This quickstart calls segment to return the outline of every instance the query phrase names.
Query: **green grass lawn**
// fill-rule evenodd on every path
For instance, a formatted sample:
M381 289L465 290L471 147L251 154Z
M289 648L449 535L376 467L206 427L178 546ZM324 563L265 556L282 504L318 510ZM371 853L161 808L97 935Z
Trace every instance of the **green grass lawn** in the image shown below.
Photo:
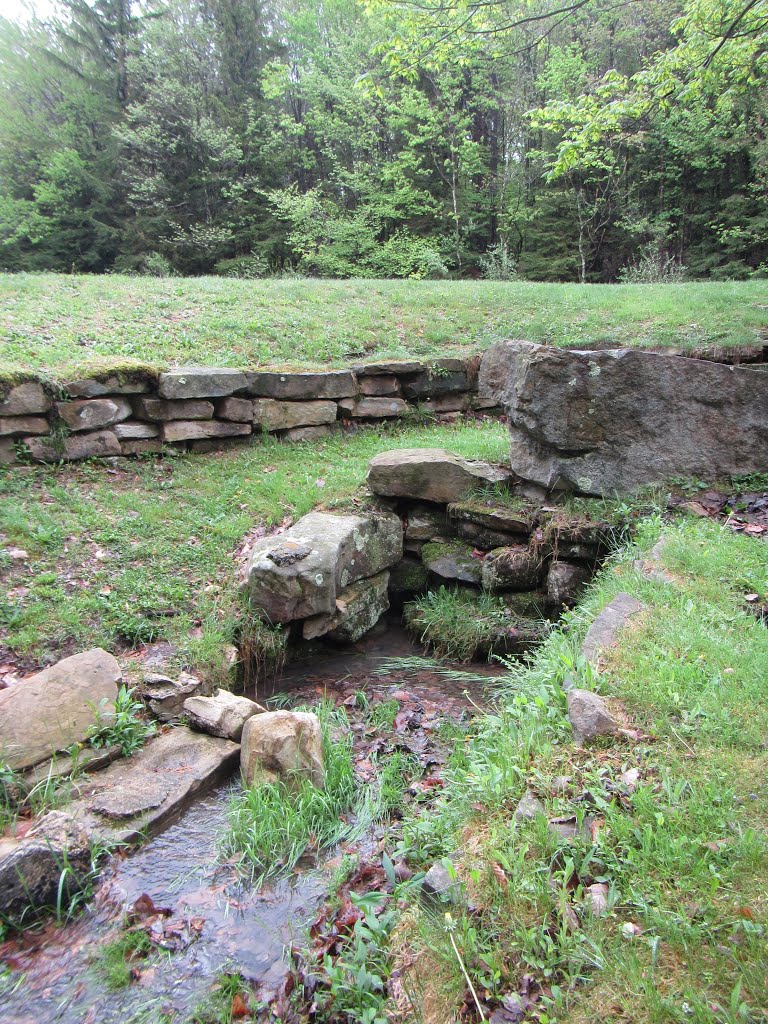
M255 526L280 523L285 517L299 518L320 503L333 504L361 491L369 459L384 449L445 446L463 456L501 461L508 455L507 429L493 420L459 425L370 429L312 444L286 444L267 437L262 442L225 452L133 461L119 470L102 463L0 470L0 664L10 657L29 671L41 665L45 657L56 658L98 645L117 652L159 638L177 645L180 660L214 675L223 670L223 651L232 638L239 614L234 552L244 535ZM13 559L13 548L26 552L26 557Z
M765 282L589 286L562 284L473 282L284 280L244 281L219 278L164 278L38 274L0 275L0 374L40 370L61 381L84 371L131 364L158 367L189 363L246 366L277 364L328 367L379 357L429 357L473 351L503 339L520 338L564 346L615 345L673 346L685 349L714 345L750 345L764 340L768 331L768 296Z

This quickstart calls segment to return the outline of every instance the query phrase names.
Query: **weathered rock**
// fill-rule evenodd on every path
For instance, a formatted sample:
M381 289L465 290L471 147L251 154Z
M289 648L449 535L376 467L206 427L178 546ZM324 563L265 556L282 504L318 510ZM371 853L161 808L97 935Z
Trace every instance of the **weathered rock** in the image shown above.
M348 398L340 400L338 406L342 415L353 418L392 418L405 416L409 413L410 409L407 403L400 398L394 397L385 398L368 397L357 399Z
M185 712L185 701L192 697L209 695L211 691L210 685L188 673L182 672L176 681L160 673L147 673L142 680L139 692L153 716L164 722L178 720Z
M50 426L46 418L39 416L2 416L0 420L0 436L43 435L49 433Z
M429 582L429 574L421 559L411 558L406 556L390 570L389 593L396 595L408 596L425 593L428 588Z
M216 408L217 416L222 419L238 422L252 422L253 418L253 401L250 399L229 397L218 402Z
M85 434L74 434L56 441L49 438L25 437L23 441L30 457L36 461L53 462L61 460L72 461L94 457L105 457L118 456L122 454L119 440L113 432L104 430Z
M399 392L399 387L398 378L391 374L384 374L376 376L361 376L358 382L359 388L362 395L370 397L375 397L391 395Z
M421 362L410 360L386 360L364 365L360 365L353 368L355 374L359 377L386 375L394 375L398 377L406 375L415 375L426 371L426 366Z
M91 861L88 834L78 822L62 811L49 811L22 840L0 839L0 915L16 920L28 912L46 909L54 910L62 896L67 899L85 885L90 873Z
M16 446L13 440L9 438L0 438L0 465L11 465L17 461L17 455Z
M644 604L627 593L622 592L617 595L600 612L589 628L582 646L582 653L585 659L597 666L601 650L615 646L619 632L629 621L633 617L644 609Z
M349 371L307 372L248 372L248 391L250 395L267 398L292 400L331 399L354 396L358 390L354 375Z
M253 716L245 724L242 735L241 754L241 773L246 784L281 781L290 787L305 779L309 779L317 788L324 788L324 767L320 724L316 715L307 712L275 711Z
M163 452L163 442L158 439L149 439L145 440L126 440L121 442L121 453L126 456L147 454L152 453L157 454Z
M402 390L405 397L422 399L429 396L440 395L452 392L469 390L469 380L466 365L462 360L445 359L439 361L432 367L412 377L405 379L402 384Z
M239 758L239 746L233 742L178 726L151 740L129 759L118 761L81 783L81 796L68 807L69 813L76 817L91 835L105 842L131 842L157 831L186 807L194 796L227 777Z
M162 424L162 438L167 442L175 442L187 440L231 437L236 436L247 436L251 434L252 429L250 424L211 420L193 420L189 421L173 421Z
M480 487L507 483L512 476L507 470L483 462L468 461L444 449L397 449L382 453L370 460L367 479L370 489L376 494L393 497L408 497L424 501L443 503L453 502Z
M209 734L239 742L246 721L254 715L264 713L265 709L260 705L245 697L235 695L228 691L220 689L212 696L194 696L186 699L183 706L189 722L192 727Z
M117 661L109 653L97 648L65 659L13 687L0 690L0 757L15 769L32 766L60 751L85 740L91 727L112 714L122 674Z
M202 399L169 400L152 397L142 397L133 402L136 415L142 419L157 422L163 422L175 420L208 420L213 418L214 412L214 406L212 402Z
M423 563L429 572L445 580L462 582L480 586L482 574L482 561L472 556L472 548L458 541L438 541L426 543L422 548L421 555Z
M118 439L122 441L127 440L138 440L156 438L159 434L159 427L153 424L136 421L126 421L114 425L113 432Z
M523 545L512 545L512 546L494 549L488 553L482 564L482 582L483 588L493 593L506 590L516 590L521 591L534 589L541 578L543 571L543 564L540 554L533 548Z
M71 398L91 398L117 394L141 394L147 392L150 386L149 381L144 377L126 378L115 376L109 376L102 380L92 379L85 379L69 382L63 385Z
M494 549L527 542L527 538L522 536L488 529L473 522L463 521L458 521L455 525L459 538L471 544L475 548L485 551L489 551Z
M495 346L484 352L480 374L480 393L497 399L505 406L510 422L512 469L520 476L543 486L600 495L620 493L676 476L716 478L765 470L768 447L768 379L747 367L733 366L633 349L592 352L572 351L518 341Z
M253 401L253 418L254 426L268 431L286 430L296 427L329 424L337 419L337 407L334 401L280 401L269 398L258 398Z
M441 414L455 412L465 412L469 407L469 394L465 392L450 393L452 394L429 396L424 398L419 401L419 410L424 413Z
M590 914L597 917L604 916L608 910L608 900L609 888L606 883L594 883L586 887L584 894L584 903L585 907Z
M427 505L418 503L408 508L405 514L405 540L429 541L436 537L444 537L448 532L447 521L444 509L438 507L434 505Z
M491 502L463 501L450 503L447 510L449 519L471 522L489 529L517 535L530 535L536 524L536 511L532 506L517 501L509 507Z
M335 613L318 615L305 620L303 626L303 637L308 640L324 635L339 642L349 643L357 641L375 625L381 616L389 607L388 591L389 579L389 572L385 570L375 576L363 579L342 590L337 597Z
M518 803L513 816L514 821L518 822L535 820L540 815L545 814L545 807L532 790L526 790L523 796Z
M10 389L5 398L0 401L0 417L15 416L26 416L46 413L51 407L51 400L39 383L30 382L20 384Z
M552 561L549 566L546 583L548 600L554 605L571 607L575 604L584 588L588 583L591 577L589 569L582 565L561 561Z
M221 368L212 368L191 366L178 368L160 375L158 391L161 397L171 399L179 399L225 397L246 388L249 382L246 374L235 369Z
M342 516L316 512L304 517L284 534L259 540L254 547L248 572L248 585L253 605L272 622L285 622L321 614L335 614L337 598L345 588L362 578L373 576L397 562L402 556L402 528L398 517L387 513Z
M319 425L315 426L310 426L291 428L280 434L281 439L290 442L301 442L321 440L329 436L333 433L333 428L329 425Z
M443 902L456 903L460 900L462 891L461 883L456 874L455 869L442 862L436 862L427 872L422 881L422 897L426 903Z
M568 712L576 743L581 744L603 735L615 735L619 730L619 725L609 710L607 704L599 695L584 689L572 688L567 692Z
M121 398L98 398L56 403L58 414L71 430L76 432L96 430L110 426L128 418L132 412L131 406L127 399Z

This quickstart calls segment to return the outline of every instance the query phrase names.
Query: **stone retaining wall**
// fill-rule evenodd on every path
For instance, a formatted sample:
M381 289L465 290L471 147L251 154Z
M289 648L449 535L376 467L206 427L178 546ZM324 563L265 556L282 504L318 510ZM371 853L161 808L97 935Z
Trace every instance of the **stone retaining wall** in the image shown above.
M145 376L74 380L61 386L55 398L44 384L30 381L11 388L0 403L0 463L69 461L97 456L127 456L162 451L165 445L207 452L232 439L246 439L266 432L291 441L314 440L328 436L338 425L399 419L422 412L449 420L470 412L498 413L494 399L481 399L477 393L477 359L450 359L427 364L414 361L384 361L339 371L244 371L226 368L184 367L166 371L152 381Z

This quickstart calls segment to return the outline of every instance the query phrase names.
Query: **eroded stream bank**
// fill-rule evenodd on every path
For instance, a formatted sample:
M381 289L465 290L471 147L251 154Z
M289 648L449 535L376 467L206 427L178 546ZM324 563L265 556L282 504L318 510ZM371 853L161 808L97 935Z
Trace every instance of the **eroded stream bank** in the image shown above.
M357 838L316 857L307 857L289 877L255 890L245 882L234 861L221 859L218 848L229 826L228 809L239 784L234 778L196 801L173 825L139 849L114 857L87 909L69 924L30 929L0 946L0 959L6 967L0 1021L10 1024L76 1024L216 1020L198 1011L221 972L239 973L265 1001L278 991L287 972L286 947L303 945L306 926L317 916L325 897L338 883L340 863L381 863L383 851L393 852L396 822L374 822ZM293 662L275 686L275 703L315 705L324 698L345 709L353 739L355 778L361 786L373 781L375 758L385 760L398 750L409 758L415 769L402 801L428 802L441 789L441 774L464 727L484 695L483 675L492 678L493 667L477 666L472 673L447 673L424 661L402 628L390 619L347 651ZM126 914L132 910L135 926L147 932L154 947L150 955L131 962L131 984L114 991L104 973L104 949L124 933Z

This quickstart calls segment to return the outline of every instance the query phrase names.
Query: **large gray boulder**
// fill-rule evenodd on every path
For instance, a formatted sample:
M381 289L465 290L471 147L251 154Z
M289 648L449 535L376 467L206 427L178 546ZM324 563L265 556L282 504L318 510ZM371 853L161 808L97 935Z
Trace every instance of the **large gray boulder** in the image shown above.
M375 576L358 581L340 592L336 600L336 609L334 613L317 615L305 620L303 627L303 637L308 640L327 635L330 639L345 643L356 642L376 624L381 616L389 607L388 589L390 576L389 571L385 570Z
M675 476L697 476L710 479L765 470L768 465L768 375L745 366L735 366L638 350L572 351L513 340L486 350L480 368L480 394L495 398L509 414L512 468L520 477L547 487L598 495L625 492Z
M27 768L86 739L89 729L101 720L112 716L121 678L120 667L113 656L98 648L65 659L25 681L0 691L0 757L15 769Z
M366 515L336 515L316 511L306 516L283 534L261 540L254 546L247 575L247 583L253 606L272 622L281 623L317 615L335 615L337 599L345 589L358 580L376 575L397 562L402 556L402 526L398 517L389 513L370 513Z
M375 494L390 497L403 497L440 503L454 502L480 488L509 482L512 476L506 469L483 462L466 460L444 449L396 449L381 453L370 460L367 478L368 485Z
M246 723L243 730L241 749L241 771L245 784L282 781L291 788L307 778L318 788L324 788L324 768L321 729L317 716L308 712L276 711L253 716Z

